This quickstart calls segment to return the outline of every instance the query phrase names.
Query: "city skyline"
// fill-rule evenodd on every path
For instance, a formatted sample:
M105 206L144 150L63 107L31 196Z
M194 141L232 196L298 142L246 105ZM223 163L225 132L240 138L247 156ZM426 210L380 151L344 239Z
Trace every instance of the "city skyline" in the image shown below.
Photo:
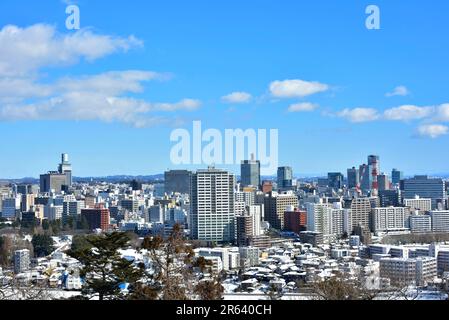
M81 31L67 30L65 26L67 1L51 0L35 3L5 0L0 5L0 89L0 135L10 138L2 140L2 147L7 156L0 159L0 176L4 179L34 177L47 170L55 155L63 151L72 155L76 176L91 176L160 174L169 169L196 169L205 167L172 166L170 162L170 132L177 128L191 128L192 121L201 120L205 127L223 131L228 128L279 129L279 166L290 165L296 175L322 175L326 172L342 171L363 162L366 154L380 154L386 172L397 166L408 175L421 174L438 175L446 173L447 148L442 148L448 141L448 84L445 79L449 66L445 63L449 45L442 40L449 29L443 22L449 5L446 1L418 2L413 6L377 0L381 16L381 30L367 30L365 26L367 3L330 1L311 3L284 1L281 5L262 0L257 7L235 1L224 4L199 1L188 4L176 1L125 6L107 1L77 2L81 15ZM239 164L233 167L219 166L237 173Z

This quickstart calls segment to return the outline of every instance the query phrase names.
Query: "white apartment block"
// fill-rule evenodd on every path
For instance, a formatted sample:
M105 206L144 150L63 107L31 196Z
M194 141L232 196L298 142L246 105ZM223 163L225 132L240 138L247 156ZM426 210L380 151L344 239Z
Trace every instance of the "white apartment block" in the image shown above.
M409 285L414 285L423 286L433 281L437 275L437 262L435 258L429 257L420 257L415 259L401 258L382 258L380 261L380 277L389 279L392 286L402 287Z
M310 231L322 233L324 238L329 240L332 238L336 238L342 236L346 231L349 235L352 232L351 209L343 209L341 203L327 204L319 203L321 204L311 203L306 203L307 219L307 230Z
M22 250L18 250L14 252L14 272L17 274L21 273L25 271L29 270L30 264L30 251L26 249Z
M429 215L414 214L410 216L410 229L412 233L428 233L432 232L432 223L431 216Z
M431 211L430 214L432 222L432 231L436 233L449 233L449 211Z
M420 211L424 213L425 212L432 210L432 199L422 198L418 196L417 196L413 199L404 199L404 205L409 208L413 211Z
M264 205L262 204L260 205L252 205L247 207L246 209L251 217L253 217L253 222L254 236L258 236L262 235L262 227L261 225L262 221L262 217L264 210Z
M201 248L194 251L196 251L198 256L206 258L218 258L221 260L222 270L226 271L230 270L230 264L229 249L227 248L214 248L216 249L208 248Z
M408 208L402 207L388 207L386 208L376 208L372 209L372 228L374 232L378 232L401 231L407 229L407 222L410 216L410 212Z

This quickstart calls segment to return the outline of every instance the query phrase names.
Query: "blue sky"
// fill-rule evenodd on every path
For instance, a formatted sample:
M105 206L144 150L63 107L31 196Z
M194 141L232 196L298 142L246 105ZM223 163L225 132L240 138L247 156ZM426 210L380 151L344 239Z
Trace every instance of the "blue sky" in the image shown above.
M296 174L319 174L331 171L342 171L365 162L368 154L379 154L384 172L398 166L407 174L448 172L449 80L449 25L447 21L449 4L446 0L417 1L286 1L205 1L123 1L81 0L76 2L81 12L81 31L65 29L67 1L49 1L1 0L0 5L0 133L2 140L0 163L0 178L34 176L56 167L61 152L70 153L76 176L127 174L155 174L174 167L170 161L170 134L174 128L191 129L193 120L201 120L204 128L228 129L279 129L279 165L292 165ZM380 7L381 30L367 30L365 9L370 3ZM235 95L234 103L225 103L221 98L235 92L248 94L252 97L244 103L241 95ZM283 95L269 86L277 81ZM238 165L230 168L238 174Z

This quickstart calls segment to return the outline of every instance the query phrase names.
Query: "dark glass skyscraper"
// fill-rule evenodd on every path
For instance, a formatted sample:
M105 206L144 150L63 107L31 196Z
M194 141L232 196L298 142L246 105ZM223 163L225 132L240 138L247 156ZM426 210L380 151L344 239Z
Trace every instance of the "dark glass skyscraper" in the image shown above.
M395 184L399 184L402 179L403 181L404 175L403 177L403 172L398 170L399 169L393 169L392 172L392 183Z
M277 179L278 189L287 189L292 187L293 183L293 171L291 167L279 167L277 173Z
M330 188L337 189L342 189L343 187L343 183L344 177L342 173L328 173L328 185Z
M350 169L349 168L347 172L348 180L348 188L355 188L359 185L360 179L359 174L359 170L354 167Z
M242 161L241 166L241 183L242 187L252 186L255 187L259 188L261 184L260 175L260 161L255 160L253 155L251 160L246 160Z

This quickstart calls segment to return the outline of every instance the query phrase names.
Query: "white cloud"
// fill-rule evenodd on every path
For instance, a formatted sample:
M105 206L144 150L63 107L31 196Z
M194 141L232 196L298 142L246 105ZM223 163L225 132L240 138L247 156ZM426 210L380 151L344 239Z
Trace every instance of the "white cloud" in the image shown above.
M421 119L428 117L434 112L434 107L422 107L411 105L405 105L395 108L389 109L384 112L384 117L388 120L403 121L407 121Z
M408 96L410 93L407 87L403 86L397 86L393 91L386 94L387 97L400 96Z
M429 137L433 139L437 138L443 135L445 135L449 133L449 127L442 125L435 124L432 124L428 125L423 125L418 128L418 135L421 137Z
M221 100L225 103L232 103L237 104L246 103L250 102L252 98L251 94L244 92L234 92L230 94L222 97Z
M345 109L337 114L338 116L346 119L350 121L350 122L357 123L368 122L378 120L380 117L377 110L370 108L356 108L354 109Z
M302 80L286 80L284 81L275 81L270 84L270 91L273 96L279 98L300 98L308 96L329 90L329 86L318 82L310 82Z
M23 28L12 25L5 26L0 31L0 76L11 77L26 76L37 71L43 67L72 65L76 63L82 58L90 62L118 51L127 51L131 48L138 46L142 46L143 42L132 36L125 38L115 37L107 35L98 35L87 29L80 30L76 32L68 34L61 34L57 32L54 26L43 24L36 24L29 27Z
M184 110L185 111L194 111L198 109L201 105L201 101L192 99L183 99L183 100L177 103L158 103L154 105L153 110L158 111L163 111L167 112L180 111Z
M134 47L143 45L134 37L122 38L105 35L98 35L89 30L82 30L68 34L58 34L53 26L38 24L25 28L7 26L0 30L0 121L18 121L59 120L120 122L142 127L169 120L163 113L178 111L193 111L201 106L200 100L186 99L173 103L152 103L136 97L133 95L144 92L144 82L152 80L167 80L171 75L139 70L115 71L93 75L73 77L64 77L43 83L41 73L44 68L59 66L65 67L79 63L83 59L90 62L116 52L125 52Z
M316 104L311 103L307 102L303 102L305 103L299 103L290 105L289 109L287 110L290 112L310 112L316 110L319 106Z
M200 102L196 100L186 99L176 103L151 103L141 99L119 96L109 96L103 92L85 91L78 92L74 91L70 91L48 99L40 100L38 102L18 105L14 104L6 105L0 108L0 120L9 121L56 120L89 121L97 120L105 122L121 122L133 125L137 127L141 127L152 124L158 119L162 119L163 117L154 115L157 112L192 111L200 106Z
M448 103L438 106L437 110L437 114L436 116L439 121L449 122L449 103Z

